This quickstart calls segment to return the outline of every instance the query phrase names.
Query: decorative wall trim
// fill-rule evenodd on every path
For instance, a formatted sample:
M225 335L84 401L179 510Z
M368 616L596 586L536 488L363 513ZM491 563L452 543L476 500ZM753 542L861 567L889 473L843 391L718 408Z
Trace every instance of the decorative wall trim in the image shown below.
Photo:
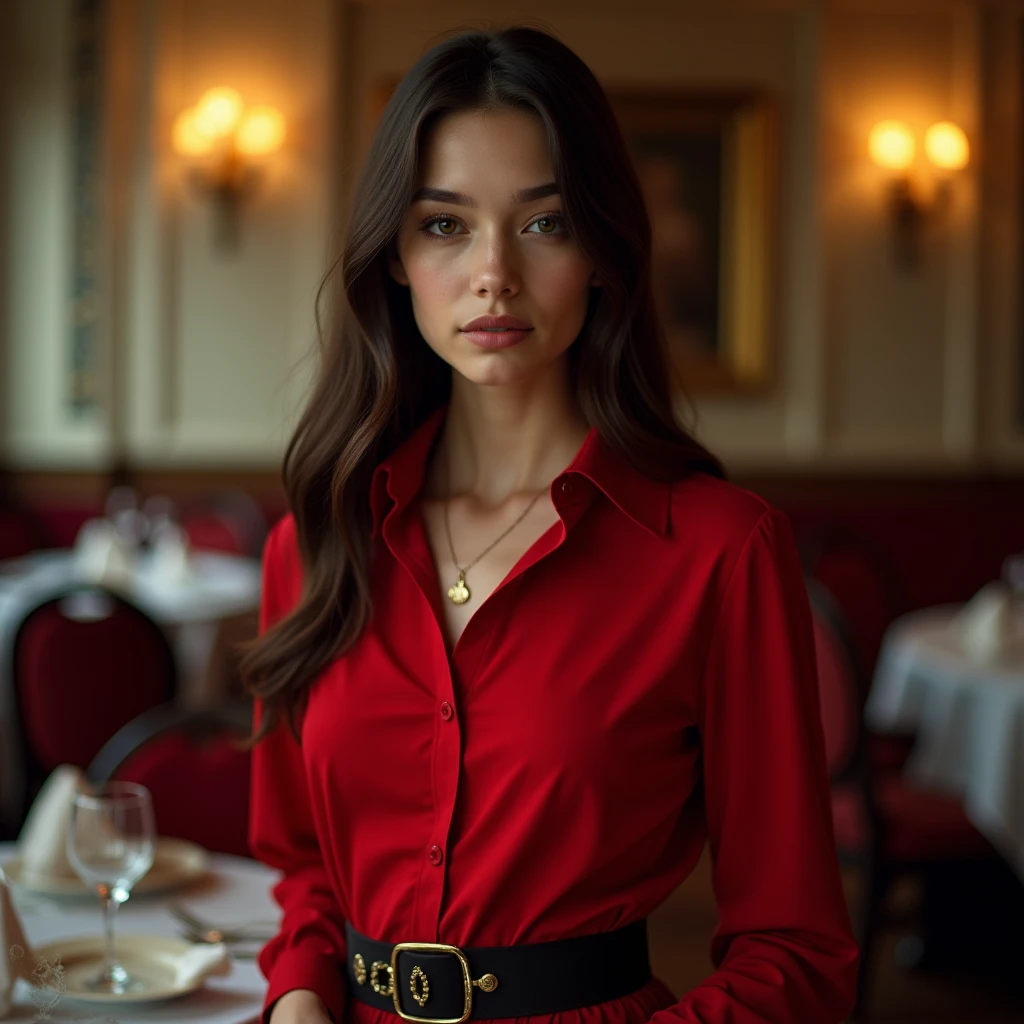
M104 286L102 269L105 235L103 193L104 74L105 0L75 0L71 21L71 77L72 249L70 368L67 402L76 416L96 409L100 402L100 338L104 320Z

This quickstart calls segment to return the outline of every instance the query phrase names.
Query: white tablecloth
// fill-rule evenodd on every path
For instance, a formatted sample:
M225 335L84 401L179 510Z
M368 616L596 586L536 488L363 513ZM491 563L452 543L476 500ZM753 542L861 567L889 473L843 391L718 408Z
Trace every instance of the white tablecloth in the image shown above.
M953 619L960 606L945 606L914 612L894 622L885 638L865 712L867 724L878 731L915 731L918 735L904 771L917 783L959 797L968 816L1024 879L1024 654L1017 645L998 658L984 663L971 659L960 645Z
M260 560L221 553L199 552L190 555L190 578L180 582L164 580L154 572L151 561L143 555L136 566L126 595L164 628L172 642L183 688L188 690L194 680L202 677L210 657L219 622L226 618L258 608L261 587ZM15 805L19 790L19 738L14 732L10 701L11 687L9 657L14 634L29 608L59 586L82 579L71 550L45 550L15 559L0 562L0 815L14 820L21 812Z
M176 901L200 917L225 925L250 921L279 921L281 912L270 896L270 888L279 875L256 861L214 853L211 857L213 875L188 888L162 897L134 897L119 908L116 933L125 942L133 933L180 937L179 926L166 907ZM54 1022L77 1021L83 1024L150 1024L154 1022L201 1022L205 1024L240 1024L258 1019L267 985L254 959L236 960L227 976L210 978L201 989L175 1000L138 1006L107 1004L75 1003L65 998L50 1014ZM61 938L102 934L99 902L59 903L14 893L14 902L30 944L39 945ZM15 990L15 1012L4 1020L27 1022L39 1019L30 986L19 980ZM0 844L0 862L14 854L14 844Z

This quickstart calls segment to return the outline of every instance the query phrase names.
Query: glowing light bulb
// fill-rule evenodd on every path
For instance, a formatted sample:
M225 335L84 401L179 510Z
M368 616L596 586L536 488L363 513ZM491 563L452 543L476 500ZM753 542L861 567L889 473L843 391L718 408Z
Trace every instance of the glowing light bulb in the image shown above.
M243 108L243 101L241 96L236 90L224 87L208 89L200 99L195 109L195 121L198 131L213 139L217 139L232 134L239 122Z
M930 161L936 166L944 170L960 170L968 165L970 153L969 144L965 133L953 122L939 122L929 128L925 137L925 151Z
M253 156L264 156L276 151L282 144L285 134L285 123L282 114L272 107L260 106L247 110L238 128L235 139L236 148L243 154Z
M869 152L875 163L884 168L895 171L903 171L910 167L913 161L915 150L915 142L912 134L906 125L898 121L889 120L878 123L872 130L869 140Z
M176 152L184 156L196 156L207 152L212 148L214 141L211 137L199 131L195 118L195 107L184 110L176 119L172 131L172 143Z

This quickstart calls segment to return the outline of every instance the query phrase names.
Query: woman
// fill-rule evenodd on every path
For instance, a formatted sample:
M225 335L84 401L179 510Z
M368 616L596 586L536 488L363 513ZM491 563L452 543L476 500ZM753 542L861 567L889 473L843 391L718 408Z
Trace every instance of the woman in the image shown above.
M636 178L601 86L576 55L545 33L519 28L451 37L424 56L402 81L384 114L355 198L341 267L340 328L325 346L319 378L284 460L291 513L274 528L265 551L261 633L243 667L257 700L250 843L257 858L280 870L281 930L259 957L269 984L263 1020L273 1024L396 1024L400 1019L531 1018L531 1024L676 1022L838 1022L852 1006L856 959L833 846L807 601L787 521L758 498L723 481L719 464L675 423L650 288L650 228ZM691 871L709 840L720 919L710 950L716 971L679 1000L649 970L644 919ZM453 946L395 950L404 942Z

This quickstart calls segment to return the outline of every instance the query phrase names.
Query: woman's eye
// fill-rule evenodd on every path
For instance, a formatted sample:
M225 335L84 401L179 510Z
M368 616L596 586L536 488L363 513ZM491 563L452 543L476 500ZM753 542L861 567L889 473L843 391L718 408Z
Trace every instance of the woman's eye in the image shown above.
M561 218L556 216L546 216L537 219L530 225L531 229L535 226L539 228L538 233L547 234L555 234L559 233L556 229L561 223Z
M434 238L441 236L449 238L459 230L459 221L452 217L431 217L423 226L423 230L429 234L433 234ZM433 227L437 228L436 232Z

